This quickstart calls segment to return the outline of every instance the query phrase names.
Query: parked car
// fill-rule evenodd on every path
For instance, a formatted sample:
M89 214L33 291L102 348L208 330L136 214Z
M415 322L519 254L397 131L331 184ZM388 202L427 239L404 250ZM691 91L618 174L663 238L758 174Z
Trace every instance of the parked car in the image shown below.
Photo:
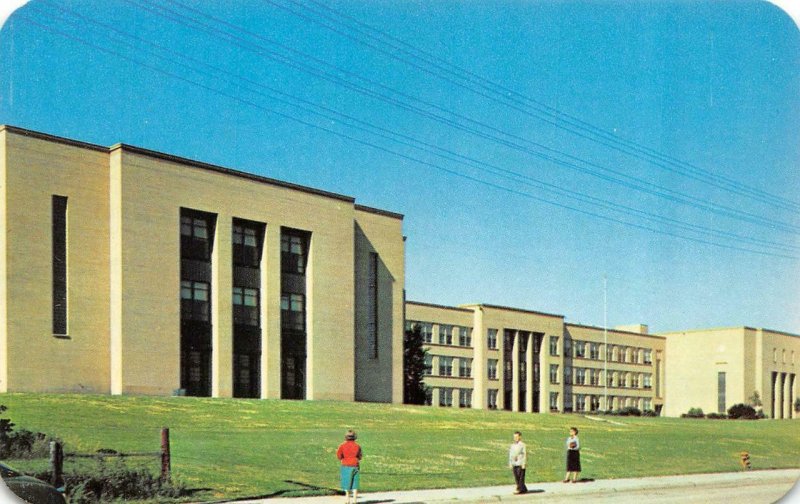
M0 475L3 481L9 488L12 492L25 501L31 504L66 504L66 500L63 493L48 483L43 481L23 474L0 462Z

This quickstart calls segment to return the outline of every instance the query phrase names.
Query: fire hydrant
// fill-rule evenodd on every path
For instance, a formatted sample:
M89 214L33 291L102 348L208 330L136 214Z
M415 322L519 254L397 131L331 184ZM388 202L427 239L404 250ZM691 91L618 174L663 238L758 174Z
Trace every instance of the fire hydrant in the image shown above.
M740 463L742 467L742 470L747 470L751 469L751 464L750 455L748 451L742 451L740 454Z

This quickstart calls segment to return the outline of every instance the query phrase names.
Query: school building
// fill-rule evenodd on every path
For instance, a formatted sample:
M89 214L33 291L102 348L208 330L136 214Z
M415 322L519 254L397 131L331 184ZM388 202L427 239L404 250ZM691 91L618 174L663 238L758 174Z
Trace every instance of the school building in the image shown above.
M634 407L675 417L695 406L712 413L749 400L757 392L769 417L795 418L798 335L748 327L650 334L646 325L603 328L570 323L561 315L487 304L444 306L405 300L403 215L357 204L354 198L123 144L105 147L9 126L0 126L0 392L69 392L402 402L404 329L420 326L428 353L426 381L431 406L494 409L533 413L583 412Z
M351 400L402 402L402 348L404 272L404 241L401 215L356 204L354 198L274 180L122 144L104 147L5 126L0 136L0 391L86 392L120 394L184 394L197 396Z
M485 304L450 307L408 301L406 305L406 330L420 327L427 351L425 384L430 387L428 400L431 405L447 407L465 407L539 413L554 412L589 412L630 407L661 412L665 398L665 337L648 334L647 326L634 326L611 329L566 323L563 315L559 315Z

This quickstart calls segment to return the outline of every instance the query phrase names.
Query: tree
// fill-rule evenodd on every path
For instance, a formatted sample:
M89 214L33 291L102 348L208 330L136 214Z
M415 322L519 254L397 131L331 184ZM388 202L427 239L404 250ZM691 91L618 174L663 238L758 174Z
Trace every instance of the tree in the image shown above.
M760 395L758 391L754 391L752 395L748 398L749 404L755 408L761 407L763 404L760 398Z
M425 358L427 354L427 350L422 347L424 342L420 326L416 325L411 329L406 331L404 337L403 373L404 377L403 392L405 404L425 404L426 396L426 388L424 383L425 363Z

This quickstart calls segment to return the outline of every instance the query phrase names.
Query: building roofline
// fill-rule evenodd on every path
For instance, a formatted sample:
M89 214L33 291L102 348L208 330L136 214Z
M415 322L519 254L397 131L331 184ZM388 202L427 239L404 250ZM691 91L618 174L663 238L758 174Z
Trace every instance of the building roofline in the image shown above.
M406 300L405 303L420 306L434 308L444 309L463 312L468 313L474 313L474 311L466 308L460 307L448 306L430 303L420 302L416 301Z
M367 206L359 204L355 204L355 209L361 211L380 215L393 218L400 220L404 220L404 215L402 214Z
M598 330L602 331L606 330L610 333L631 335L644 337L648 337L660 339L665 339L665 337L657 334L643 333L636 332L632 331L621 330L613 328L604 328L599 326L595 326L576 323L565 323L565 327L572 327Z
M727 327L701 328L673 331L663 331L656 334L673 335L687 333L714 332L736 330L746 330L768 332L787 336L800 338L800 334L791 333L789 332L764 328L759 328L748 326L731 326Z
M462 306L473 306L477 307L504 310L528 314L550 317L555 318L559 318L563 320L566 317L563 315L555 314L537 311L525 309L491 304L478 303L476 304L471 304L459 305Z
M290 189L347 202L355 205L355 198L353 197L300 185L229 168L200 161L122 143L117 143L109 147L76 140L5 124L0 124L0 132L5 131L24 136L52 142L106 153L110 153L119 149L141 155L173 162L223 174L238 177L257 182ZM380 214L402 219L402 215L377 209L371 209Z
M16 134L33 138L83 148L107 153L110 151L107 147L99 145L44 133L6 124L0 124L0 132L5 131Z
M121 143L117 143L109 148L109 153L119 149L132 153L155 158L180 164L188 165L205 170L238 177L257 182L291 189L348 202L355 204L355 198L335 193L283 181L228 168L174 155Z

